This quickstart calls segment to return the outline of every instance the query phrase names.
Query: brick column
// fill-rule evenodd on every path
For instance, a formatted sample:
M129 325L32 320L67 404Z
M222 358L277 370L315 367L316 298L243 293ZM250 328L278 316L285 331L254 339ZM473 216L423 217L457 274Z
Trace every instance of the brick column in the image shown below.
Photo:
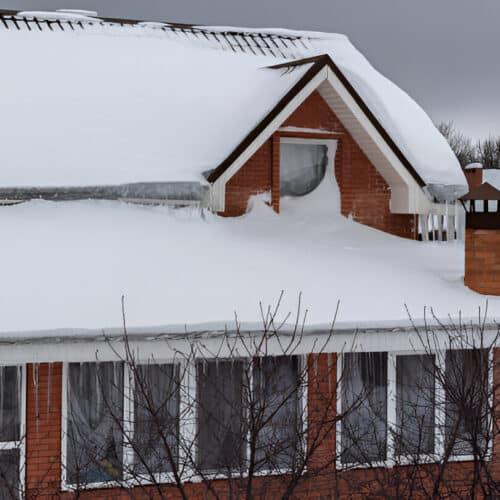
M491 295L500 295L500 229L466 229L465 254L465 276L464 281L466 286L482 294Z
M273 209L279 214L280 208L280 133L275 133L272 137L272 155L271 178L271 200Z
M311 354L308 358L308 379L307 410L309 422L308 431L308 445L316 447L311 464L311 468L326 466L328 471L335 471L335 427L333 423L337 412L336 404L337 396L337 354Z
M61 463L60 455L61 445L61 406L62 384L62 363L28 364L27 371L26 440L26 498L32 498L48 500L56 497L60 489Z

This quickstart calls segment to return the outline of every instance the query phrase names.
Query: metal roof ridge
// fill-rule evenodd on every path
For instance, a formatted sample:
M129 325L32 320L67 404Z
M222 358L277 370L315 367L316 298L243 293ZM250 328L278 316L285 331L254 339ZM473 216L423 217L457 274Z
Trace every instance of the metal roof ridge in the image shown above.
M26 10L0 9L0 18L10 18L18 20L32 19L22 13L41 12L54 15L54 19L44 18L37 18L38 22L53 22L58 21L62 23L79 22L92 24L107 23L122 26L127 25L142 28L153 28L154 24L162 25L166 28L177 29L188 29L193 31L202 32L232 34L243 36L262 36L268 38L274 37L288 39L299 39L308 38L331 39L346 38L344 34L282 28L260 27L259 28L247 27L206 25L191 23L171 22L167 20L158 20L136 19L101 16L97 15L87 19L82 16L75 16L75 19L58 17L58 14L70 13L61 9L52 11L50 10Z

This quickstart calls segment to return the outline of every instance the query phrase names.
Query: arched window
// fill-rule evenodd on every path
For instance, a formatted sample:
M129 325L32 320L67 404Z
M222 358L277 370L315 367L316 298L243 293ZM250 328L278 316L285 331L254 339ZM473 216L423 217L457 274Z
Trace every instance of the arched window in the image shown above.
M280 192L281 196L303 196L311 192L318 187L325 175L328 161L328 149L326 145L320 144L315 144L288 142L282 141L280 147Z

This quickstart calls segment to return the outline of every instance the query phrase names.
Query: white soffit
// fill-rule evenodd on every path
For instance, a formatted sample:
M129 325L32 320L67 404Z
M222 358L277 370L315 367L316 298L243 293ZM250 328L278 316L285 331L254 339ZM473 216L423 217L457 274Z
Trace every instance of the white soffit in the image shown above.
M391 188L391 211L401 213L415 213L428 210L429 203L422 189L398 158L354 99L334 72L328 68L327 79L319 85L318 91L332 109L368 158L377 169Z

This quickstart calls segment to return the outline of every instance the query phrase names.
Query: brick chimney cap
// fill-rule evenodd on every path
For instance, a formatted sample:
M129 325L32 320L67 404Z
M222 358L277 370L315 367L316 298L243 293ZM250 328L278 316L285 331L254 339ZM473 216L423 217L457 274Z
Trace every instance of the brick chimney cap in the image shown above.
M465 166L464 169L465 170L483 169L483 165L481 163L477 163L477 162L475 163L471 163Z

